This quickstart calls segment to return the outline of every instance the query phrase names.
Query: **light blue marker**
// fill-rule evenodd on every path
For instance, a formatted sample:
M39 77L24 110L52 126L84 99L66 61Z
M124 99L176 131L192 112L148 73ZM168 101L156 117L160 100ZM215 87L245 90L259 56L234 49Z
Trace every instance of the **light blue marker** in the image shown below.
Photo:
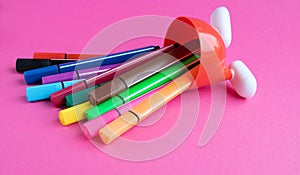
M49 99L51 94L60 90L67 87L79 82L83 80L73 80L71 81L59 82L47 84L40 85L27 87L26 90L26 96L28 101L31 102Z

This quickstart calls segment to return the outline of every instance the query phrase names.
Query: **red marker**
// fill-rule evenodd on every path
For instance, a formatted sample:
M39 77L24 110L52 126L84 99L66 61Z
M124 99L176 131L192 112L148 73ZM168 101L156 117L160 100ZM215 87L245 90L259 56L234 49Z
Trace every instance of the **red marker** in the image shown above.
M34 52L33 57L35 59L77 59L75 60L80 59L84 59L93 58L101 56L103 56L103 54L74 54L62 53L58 53L42 52Z

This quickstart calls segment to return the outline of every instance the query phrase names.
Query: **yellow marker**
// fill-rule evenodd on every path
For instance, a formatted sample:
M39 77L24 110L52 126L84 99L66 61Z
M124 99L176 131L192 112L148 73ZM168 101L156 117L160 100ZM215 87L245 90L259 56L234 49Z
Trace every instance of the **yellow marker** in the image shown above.
M194 80L191 74L194 75L195 71L197 70L198 66L190 71L192 72L187 72L170 83L157 92L153 94L142 102L134 107L130 110L114 120L99 131L99 135L102 140L105 144L108 144L134 126L150 115L154 112L173 99L179 95L186 90L190 88Z
M86 110L87 110L94 106L92 105L88 102L86 102L60 111L59 110L58 116L60 121L62 125L66 126L82 120L85 119L85 114Z

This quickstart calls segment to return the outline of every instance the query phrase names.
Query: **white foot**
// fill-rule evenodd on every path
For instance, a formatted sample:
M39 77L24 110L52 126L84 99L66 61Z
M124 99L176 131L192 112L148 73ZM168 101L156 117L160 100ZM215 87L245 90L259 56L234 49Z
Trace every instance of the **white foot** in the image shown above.
M233 61L229 67L233 72L233 75L231 80L230 80L232 85L234 89L237 93L239 95L242 97L246 98L250 98L254 96L256 92L257 88L257 83L256 79L253 74L249 69L242 61L239 60Z
M213 11L213 12L210 17L210 23L220 34L223 40L226 47L227 48L228 48L230 44L232 39L231 22L230 18L230 14L227 8L225 7L220 7Z

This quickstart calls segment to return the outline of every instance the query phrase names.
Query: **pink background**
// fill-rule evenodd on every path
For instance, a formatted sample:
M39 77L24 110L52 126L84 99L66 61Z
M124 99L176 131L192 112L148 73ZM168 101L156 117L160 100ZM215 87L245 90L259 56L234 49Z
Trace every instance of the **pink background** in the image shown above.
M54 0L48 1L29 0L25 1L7 0L0 0L0 54L1 93L1 111L0 136L1 140L0 149L0 174L105 174L109 173L138 174L201 174L300 174L300 128L299 87L299 50L300 13L298 9L300 5L299 0L260 1L262 0L226 2L197 0L186 2L175 0L162 2L154 0L148 3L140 1L122 2L116 0L102 1L93 0L67 1ZM220 5L225 5L231 10L233 31L233 41L228 53L227 64L236 59L243 59L255 74L258 80L258 90L256 96L250 100L244 100L236 96L231 89L228 89L227 103L222 122L215 136L205 147L198 147L198 140L206 120L205 115L209 109L209 88L199 90L203 103L197 123L192 133L182 145L170 154L158 159L142 162L133 162L120 160L111 157L99 151L87 140L83 136L78 125L73 125L69 127L62 127L57 120L57 113L59 109L53 107L50 102L28 103L25 98L25 84L22 75L15 72L15 57L31 57L34 51L75 52L81 52L88 41L99 31L109 25L122 19L139 15L162 15L175 17L183 15L202 18L207 21L212 10Z

